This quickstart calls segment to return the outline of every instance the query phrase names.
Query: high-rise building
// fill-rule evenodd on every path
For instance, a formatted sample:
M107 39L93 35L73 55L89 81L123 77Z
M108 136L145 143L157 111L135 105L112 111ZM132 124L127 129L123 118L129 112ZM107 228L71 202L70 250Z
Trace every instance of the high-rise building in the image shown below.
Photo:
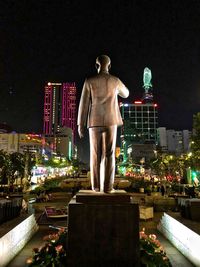
M152 86L151 79L152 77L151 70L145 67L143 77L143 83L144 93L142 99L133 103L135 104L120 104L120 107L123 121L123 125L121 129L121 147L124 155L124 159L126 159L128 154L128 148L135 144L157 144L157 137L158 117L157 104L153 102ZM137 146L141 149L143 146Z
M60 128L63 127L71 128L73 133L73 142L75 141L76 135L76 87L75 82L69 83L53 83L49 82L45 87L44 106L44 110L43 131L44 135L49 136L54 136L58 133L60 133Z
M125 150L126 152L129 145L135 143L141 144L148 143L157 143L157 135L158 119L157 104L153 103L147 103L143 104L142 101L135 101L134 104L121 104L121 112L123 121L123 125L121 133L121 141L124 152Z

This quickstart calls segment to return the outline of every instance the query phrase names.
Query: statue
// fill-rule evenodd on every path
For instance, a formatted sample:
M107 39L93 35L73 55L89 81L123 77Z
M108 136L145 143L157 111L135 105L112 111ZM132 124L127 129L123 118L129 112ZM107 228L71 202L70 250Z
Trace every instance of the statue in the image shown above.
M145 93L148 93L149 90L152 86L151 82L152 76L151 71L150 69L146 67L144 70L143 77L143 86L145 90Z
M113 187L115 172L115 154L117 131L117 126L123 125L118 103L118 95L124 98L127 98L129 94L128 90L119 78L115 77L108 73L111 66L111 61L109 57L105 55L102 55L96 58L96 66L98 74L85 80L79 105L77 124L78 126L78 132L81 139L84 135L84 127L86 124L89 129L90 149L90 171L92 190L98 192L113 193L114 191Z

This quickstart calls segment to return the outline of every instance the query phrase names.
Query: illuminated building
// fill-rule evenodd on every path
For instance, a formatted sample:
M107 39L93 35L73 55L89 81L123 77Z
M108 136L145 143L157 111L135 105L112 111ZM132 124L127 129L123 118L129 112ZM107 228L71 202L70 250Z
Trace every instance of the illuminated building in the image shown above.
M35 154L42 154L42 151L44 147L45 141L44 143L44 139L41 135L35 134L31 134L17 133L13 132L11 133L0 133L0 150L3 150L9 153L19 152L20 153L24 153L28 151L29 152Z
M136 101L132 104L120 104L120 107L123 121L123 125L121 129L121 147L124 155L124 159L126 159L128 154L127 152L128 148L135 144L157 144L157 137L158 117L157 104L153 102L152 86L151 79L152 77L151 70L145 67L143 77L143 84L144 92L142 100Z
M124 123L122 129L121 136L121 140L123 144L123 142L132 143L144 143L146 142L157 143L157 129L158 123L157 104L151 103L147 103L143 104L142 101L135 101L134 104L121 104L121 111L123 122Z
M121 112L123 121L123 125L121 129L121 147L124 155L124 159L128 158L127 157L127 153L128 147L133 144L143 144L148 143L157 144L157 131L158 123L157 104L151 103L147 103L143 104L142 101L135 101L134 104L121 104Z
M67 127L61 127L58 133L55 134L57 135L53 135L45 136L45 141L52 147L52 151L57 153L58 155L67 157L67 158L71 159L73 154L73 138L72 129Z
M53 83L49 82L45 87L44 104L44 109L43 132L45 136L54 136L60 132L61 127L71 128L73 133L73 142L75 141L76 135L76 86L74 82L70 83Z

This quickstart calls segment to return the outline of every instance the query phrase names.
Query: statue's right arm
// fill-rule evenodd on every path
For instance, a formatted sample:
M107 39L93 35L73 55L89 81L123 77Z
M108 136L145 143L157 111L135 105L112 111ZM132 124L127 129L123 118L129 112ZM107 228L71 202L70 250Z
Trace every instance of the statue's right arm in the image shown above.
M78 131L80 138L82 138L84 134L84 126L85 126L87 121L88 113L90 102L90 92L89 85L87 79L86 79L83 86L80 102L79 104L78 115L77 123L78 127Z
M119 80L118 81L118 86L117 87L119 96L124 97L122 98L127 98L129 95L129 91L125 85Z

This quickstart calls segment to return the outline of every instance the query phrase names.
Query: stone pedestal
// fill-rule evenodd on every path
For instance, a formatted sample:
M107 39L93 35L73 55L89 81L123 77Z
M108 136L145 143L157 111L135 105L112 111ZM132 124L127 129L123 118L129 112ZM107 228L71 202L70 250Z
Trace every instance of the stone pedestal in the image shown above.
M94 193L91 191L84 191L82 190L70 201L68 209L68 238L67 242L68 248L68 262L67 266L72 267L103 267L107 266L112 267L136 267L140 266L139 235L139 213L138 204L131 203L131 196L124 191L118 191L114 194Z

